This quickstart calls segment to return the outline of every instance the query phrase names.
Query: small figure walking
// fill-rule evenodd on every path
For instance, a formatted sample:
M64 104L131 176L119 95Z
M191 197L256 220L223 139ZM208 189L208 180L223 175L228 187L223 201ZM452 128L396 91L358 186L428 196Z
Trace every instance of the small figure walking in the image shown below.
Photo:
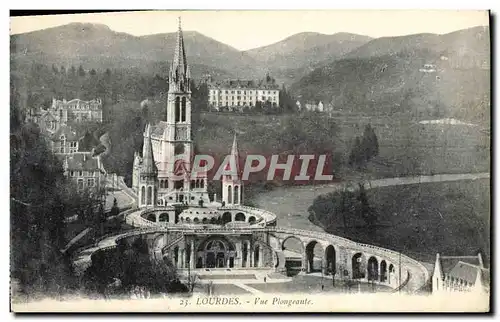
M324 285L322 283L321 288L323 292L324 290Z
M266 284L267 280L267 277L264 277L264 281Z

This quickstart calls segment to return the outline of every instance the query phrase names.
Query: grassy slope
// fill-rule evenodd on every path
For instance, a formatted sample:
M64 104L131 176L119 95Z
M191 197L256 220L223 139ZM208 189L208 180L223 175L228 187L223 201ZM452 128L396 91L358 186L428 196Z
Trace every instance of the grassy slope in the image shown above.
M352 115L339 115L333 117L333 121L339 128L337 135L326 132L322 126L313 124L306 131L308 135L318 137L318 141L331 141L330 145L345 158L356 136L361 136L365 125L371 123L378 137L380 148L379 158L367 168L367 172L376 177L385 177L411 174L411 162L419 164L413 171L420 173L452 173L488 171L490 166L489 157L489 137L481 132L477 128L460 126L419 125L413 122L393 117ZM282 128L291 120L300 125L305 124L306 115L254 116L204 114L201 120L201 126L195 135L201 152L228 154L232 143L233 133L237 131L240 154L260 152L265 153L278 153L288 150L284 145L283 135L290 135Z
M357 226L344 231L341 219L328 228L329 232L367 243L383 246L402 251L407 254L421 260L432 262L436 252L446 255L473 255L481 251L484 257L489 260L490 245L490 180L476 180L445 183L431 183L415 185L388 187L369 190L368 195L370 202L378 211L379 224L375 231Z

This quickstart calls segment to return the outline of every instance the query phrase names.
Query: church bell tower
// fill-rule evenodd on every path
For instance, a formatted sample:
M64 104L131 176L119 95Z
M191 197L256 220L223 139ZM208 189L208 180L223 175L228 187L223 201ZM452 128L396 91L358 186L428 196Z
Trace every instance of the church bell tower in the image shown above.
M191 80L190 69L187 63L180 18L177 36L176 46L168 77L169 85L167 100L166 114L164 120L167 124L167 131L165 131L165 143L163 154L163 158L167 161L166 168L168 175L169 190L178 190L189 191L189 178L191 166L190 161L192 153L191 118Z

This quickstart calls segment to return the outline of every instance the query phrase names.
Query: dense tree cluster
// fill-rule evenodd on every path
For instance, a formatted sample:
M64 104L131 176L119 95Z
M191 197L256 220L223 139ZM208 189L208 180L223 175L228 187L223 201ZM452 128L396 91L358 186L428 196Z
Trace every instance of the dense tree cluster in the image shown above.
M61 252L67 243L65 218L78 215L80 220L92 226L101 221L103 208L99 206L101 198L99 192L78 192L75 186L64 177L61 163L48 147L38 127L33 124L22 124L19 119L20 115L18 106L14 105L11 111L13 111L10 138L10 201L11 235L11 277L18 281L19 292L26 295L47 294L59 294L66 291L74 286L68 257Z
M142 101L145 97L152 97L166 92L168 88L168 82L166 78L159 75L144 74L135 69L124 69L88 70L82 65L77 67L73 66L67 68L63 66L58 67L54 65L50 67L42 64L34 63L30 66L20 66L12 65L12 81L22 109L38 107L48 108L51 104L52 98L65 99L69 100L75 98L86 100L100 98L104 103L104 119L110 119L108 107L122 100Z
M370 203L363 184L359 184L359 188L356 192L351 189L345 189L339 192L334 192L327 194L318 196L308 210L310 214L310 220L324 226L327 231L341 226L344 232L351 229L356 229L362 227L367 227L373 230L376 226L377 220L377 211Z
M356 137L354 145L349 156L349 164L358 168L361 168L365 163L369 161L374 157L378 155L379 151L379 146L377 137L373 129L369 123L365 128L364 132L362 137Z
M152 259L147 240L146 238L138 238L134 240L125 240L119 243L118 247L113 250L97 252L93 257L93 265L85 272L84 281L87 291L99 295L128 295L135 287L145 288L154 295L161 293L168 293L187 292L188 288L179 281L175 267L167 261L156 261ZM119 286L111 288L112 283L117 280L119 281Z

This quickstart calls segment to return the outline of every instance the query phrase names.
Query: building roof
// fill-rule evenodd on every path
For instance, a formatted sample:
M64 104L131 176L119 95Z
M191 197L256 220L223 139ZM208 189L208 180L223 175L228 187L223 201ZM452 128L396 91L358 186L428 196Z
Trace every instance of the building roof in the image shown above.
M162 137L164 132L167 127L167 122L163 121L161 121L151 127L151 134L153 138L155 138Z
M275 90L279 89L279 85L274 83L269 83L264 80L257 81L253 80L229 79L221 82L212 83L208 85L211 88L220 88L243 89L271 89Z
M81 139L85 136L79 134L71 127L67 125L61 125L58 130L57 130L51 135L51 139L54 141L58 141L63 134L65 136L65 140L70 141L76 141Z
M49 110L45 111L40 111L40 113L38 115L42 116L40 117L46 120L52 120L56 121L57 119L56 115Z
M65 99L61 100L56 100L58 99L53 98L53 103L52 107L55 108L59 107L61 105L70 105L75 104L79 105L83 103L83 105L89 105L90 108L94 107L98 109L102 108L102 102L100 98L94 99L87 101L82 100L78 98L77 98L67 101Z
M489 288L490 279L489 276L489 269L485 268L480 253L476 256L441 256L437 253L436 257L436 261L434 269L434 274L441 272L441 278L446 276L465 281L474 285L477 279L479 273L483 287Z
M478 269L480 269L478 266L467 263L462 261L458 261L458 262L451 270L447 275L456 278L467 281L469 283L474 284L476 280Z
M65 165L65 169L69 171L97 171L104 172L99 157L92 157L92 152L78 152L67 155L59 154L58 155L59 158L62 159Z

